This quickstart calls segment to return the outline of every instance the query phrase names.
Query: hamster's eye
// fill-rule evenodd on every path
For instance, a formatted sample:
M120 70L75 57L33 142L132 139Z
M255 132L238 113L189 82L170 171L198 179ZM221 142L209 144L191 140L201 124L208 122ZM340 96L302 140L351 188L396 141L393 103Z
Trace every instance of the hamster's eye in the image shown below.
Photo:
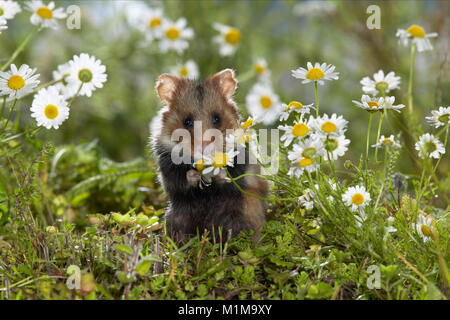
M191 130L193 126L193 121L191 117L186 117L184 120L184 127L189 130Z
M219 115L217 114L213 114L212 119L213 124L216 128L217 127L220 125L221 121L221 119Z

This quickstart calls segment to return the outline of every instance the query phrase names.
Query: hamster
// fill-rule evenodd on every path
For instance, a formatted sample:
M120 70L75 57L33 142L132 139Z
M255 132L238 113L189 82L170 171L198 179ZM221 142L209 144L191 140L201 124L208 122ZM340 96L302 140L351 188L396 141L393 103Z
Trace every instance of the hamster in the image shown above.
M248 194L266 197L268 193L268 182L258 176L246 176L237 180L237 183L247 194L243 193L231 182L220 176L213 179L212 184L202 188L200 184L200 175L193 165L194 161L195 138L202 149L214 143L213 139L205 140L205 135L200 135L200 142L193 132L193 124L197 121L201 122L202 134L208 129L217 129L225 141L226 129L239 129L241 120L236 103L231 99L237 87L237 82L231 69L226 69L202 81L185 79L169 74L162 74L156 84L157 94L165 105L158 115L158 123L153 123L152 146L157 160L160 181L168 197L168 206L165 213L166 229L169 236L179 242L208 229L210 237L213 233L218 240L220 227L222 230L222 241L226 240L228 233L235 237L242 230L254 230L255 240L260 233L265 220L266 202ZM231 176L236 177L246 173L260 174L262 169L259 164L249 164L248 148L245 148L246 156L243 164L238 164L236 160L233 167L228 168ZM190 163L175 164L171 157L173 149L179 142L191 144ZM185 129L191 133L188 141L172 139L172 133L178 129Z

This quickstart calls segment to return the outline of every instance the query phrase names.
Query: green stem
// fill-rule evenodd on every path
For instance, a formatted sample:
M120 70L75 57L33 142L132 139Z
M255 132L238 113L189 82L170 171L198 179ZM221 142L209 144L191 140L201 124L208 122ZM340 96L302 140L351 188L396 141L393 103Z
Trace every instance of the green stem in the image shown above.
M17 48L14 52L9 60L1 67L0 71L4 71L17 57L23 50L29 41L35 33L39 30L40 26L36 26L32 31Z
M377 133L376 143L378 144L378 142L380 138L381 128L384 115L387 114L387 111L384 107L380 117ZM378 157L377 159L378 150L378 146L376 146L375 153L375 163L378 163ZM385 90L384 89L380 89L381 94L383 98L383 103L386 96L385 94Z
M383 180L382 185L380 188L379 194L376 201L374 209L375 211L378 206L379 202L383 193L384 187L386 182L387 168L387 156L389 152L388 146L386 145L384 160L383 176Z
M411 46L410 63L410 74L409 78L408 95L408 102L409 112L412 113L413 107L413 77L414 73L415 55L415 45L413 42Z
M10 110L6 123L5 123L2 131L5 131L8 124L12 116L12 114L18 99L16 98L13 103L13 104L10 109Z
M316 81L314 81L315 92L316 106L316 116L318 119L319 115L319 107L318 90L318 82Z
M368 156L369 152L370 134L372 121L373 117L373 113L371 111L370 115L368 129L367 133L366 150L365 160L366 166L366 171L368 168Z

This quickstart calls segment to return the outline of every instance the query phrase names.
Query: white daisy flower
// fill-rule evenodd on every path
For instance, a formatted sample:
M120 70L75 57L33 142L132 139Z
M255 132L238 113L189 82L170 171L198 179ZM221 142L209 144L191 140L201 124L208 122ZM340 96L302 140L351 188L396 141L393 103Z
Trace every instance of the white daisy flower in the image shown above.
M203 165L207 168L202 169L202 175L207 175L211 173L215 176L219 175L223 171L225 167L234 167L234 159L237 154L239 154L239 151L231 149L227 150L229 151L224 152L220 151L215 153L211 156L204 156L204 161Z
M93 56L89 56L87 53L83 53L78 56L74 56L72 60L68 62L70 67L69 71L70 75L67 77L67 81L68 85L74 87L76 92L81 88L79 95L91 97L93 91L97 88L103 88L103 83L107 81L106 67L101 64L101 60L97 59Z
M194 79L198 78L199 74L199 72L197 64L192 60L189 60L184 63L176 65L175 67L171 69L170 73L174 74L180 77L192 79Z
M162 22L162 36L159 43L159 46L162 53L166 53L170 50L174 50L179 54L183 53L189 46L188 40L194 38L194 32L192 28L186 27L188 21L184 18L179 18L177 21L173 22L167 19Z
M337 160L338 158L343 156L348 149L347 145L351 144L349 139L347 139L343 134L338 136L333 135L329 135L325 137L321 135L321 141L323 145L324 150L323 154L325 160L329 160L330 155L333 160Z
M430 216L426 216L422 214L419 214L418 218L415 224L414 225L416 232L420 235L424 242L431 241L432 239L432 232L433 228L432 226L433 218Z
M396 105L394 105L395 100L395 96L387 96L384 101L384 103L382 107L384 109L390 109L395 111L400 112L400 109L402 109L406 106L402 104Z
M213 42L220 46L219 51L220 56L229 56L234 54L241 41L241 32L237 28L218 23L214 23L213 28L217 30L220 34L213 38Z
M162 24L165 19L163 13L163 8L150 8L146 7L145 9L138 18L137 27L145 34L146 40L149 43L155 39L159 39L163 36Z
M13 19L17 13L21 12L21 8L19 4L15 1L7 0L0 0L0 18L7 19L5 20Z
M309 188L308 188L304 190L303 195L298 198L300 206L307 210L311 210L314 208L314 204L313 200L315 196L313 191ZM316 184L315 186L316 190L317 190L319 186Z
M307 69L301 67L295 70L292 70L292 76L299 79L303 79L302 83L307 83L311 82L316 81L321 85L325 84L324 80L338 80L339 72L334 72L335 66L324 63L320 64L321 63L316 62L314 66L311 62L307 62Z
M58 129L61 124L69 117L69 108L67 107L67 103L63 95L59 94L58 90L54 87L48 87L50 88L45 88L38 91L33 100L31 108L31 117L35 118L38 126L43 126L49 129L53 128Z
M387 94L388 92L395 89L399 89L400 77L395 75L392 71L385 75L382 69L377 72L373 76L373 80L368 77L364 77L360 82L362 86L362 90L366 93L372 95L378 95L382 91Z
M348 206L349 206L352 212L359 212L360 214L364 212L364 208L369 204L371 199L370 194L366 191L364 186L357 186L355 187L349 187L346 191L342 196L343 202ZM362 214L363 219L366 217Z
M432 158L439 159L441 155L445 154L445 149L443 144L433 135L426 133L420 137L418 143L417 141L414 148L418 151L420 158L425 159L430 157Z
M372 147L377 148L382 148L386 147L395 148L400 148L401 146L399 142L394 138L394 135L390 135L389 137L385 137L384 135L381 135L380 139L378 142L378 143L372 145Z
M70 76L70 66L69 62L64 64L57 66L57 70L53 71L53 78L54 80L58 80L63 79L54 85L63 95L66 99L70 99L71 98L76 94L77 88L73 85L69 85L67 78Z
M14 98L18 99L27 94L33 91L33 89L41 82L38 80L39 74L33 74L36 72L36 68L32 70L28 65L24 64L18 69L15 64L11 64L10 71L4 72L0 72L0 96L7 95L9 94L9 98Z
M365 110L370 112L374 112L382 110L384 105L385 99L382 97L371 97L368 95L362 95L361 102L355 100L351 101L357 106Z
M284 104L282 104L282 109L286 111L281 112L280 119L282 121L286 121L289 117L292 112L295 112L301 114L301 115L310 113L310 109L315 109L312 104L307 105L303 105L301 102L295 101L291 101L288 105Z
M385 230L387 234L397 232L397 230L394 226L393 228L393 223L395 222L395 218L391 216L392 217L387 218L387 222L388 224L385 228Z
M46 5L40 0L35 0L27 2L27 9L33 13L30 20L33 25L39 25L43 28L47 28L58 29L58 24L57 19L65 19L67 16L63 8L59 8L55 9L55 3L52 1Z
M288 152L288 159L292 162L292 166L289 170L288 175L297 177L298 178L302 175L304 171L311 172L315 171L319 166L319 164L316 160L317 157L323 154L322 146L319 139L309 138L304 141L299 141L298 143L294 144L292 150Z
M313 158L303 157L301 157L294 160L292 164L292 165L288 172L288 175L291 176L298 178L304 173L304 171L308 172L312 172L316 170L319 166L319 163Z
M268 67L267 61L263 58L255 58L253 62L253 67L258 77L259 81L264 82L269 82L270 84L270 79L271 73Z
M249 118L245 121L241 123L241 126L244 131L246 131L250 128L256 125L256 121L253 121L255 120L251 117L247 117Z
M320 134L326 136L332 135L335 136L339 136L345 133L348 121L344 119L342 115L338 116L333 113L331 117L324 113L322 117L315 118L311 124L315 131Z
M273 123L278 119L281 112L281 104L278 96L274 93L272 87L266 84L256 83L252 88L246 97L246 105L248 110L251 115L256 121L261 122L266 125L269 125Z
M450 124L450 107L444 107L440 106L438 110L432 110L431 113L433 115L429 117L425 117L428 123L434 127L437 128Z
M438 33L431 33L427 34L422 27L416 25L412 25L406 30L402 29L398 29L396 35L399 39L399 40L404 46L408 45L410 40L416 45L419 52L430 50L434 49L429 39L433 38L438 36Z
M8 29L7 22L5 19L1 18L0 19L0 33L1 35L1 31L4 30Z
M304 120L300 119L300 121L295 122L292 126L286 125L280 125L277 129L281 130L285 131L283 135L280 139L280 141L284 141L284 146L286 147L290 145L294 139L301 139L307 137L311 134L312 130L312 123L313 121L311 116L308 120Z

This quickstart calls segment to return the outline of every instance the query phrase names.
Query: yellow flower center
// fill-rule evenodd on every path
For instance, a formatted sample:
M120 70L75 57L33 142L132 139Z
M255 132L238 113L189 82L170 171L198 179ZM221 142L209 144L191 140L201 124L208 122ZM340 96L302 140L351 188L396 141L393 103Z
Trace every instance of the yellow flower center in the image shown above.
M383 144L391 144L394 142L389 139L391 138L384 138L384 139L382 143Z
M371 101L367 102L367 103L370 109L374 108L378 109L379 107L379 105L377 101Z
M269 109L272 105L272 101L270 97L268 96L262 96L260 99L260 103L263 108L265 109Z
M257 73L260 74L260 75L264 73L265 69L265 67L260 64L256 64L254 67Z
M226 154L222 152L219 152L215 154L212 159L212 163L215 168L221 168L225 166L226 166L228 158Z
M287 112L293 107L296 110L302 109L303 107L302 103L301 103L297 101L291 101L288 105L286 109L286 113Z
M150 28L154 28L160 26L161 24L161 19L158 17L154 17L154 18L150 20L149 25Z
M59 113L58 108L54 105L50 104L46 106L44 110L44 113L47 118L52 120L56 118L57 117Z
M18 90L24 87L25 85L25 81L21 76L17 75L14 75L10 77L8 81L8 87L13 90Z
M313 162L311 158L304 158L299 161L298 166L302 168L306 167L312 164Z
M179 73L182 77L186 77L188 76L188 72L187 68L183 66L183 67L180 68Z
M1 6L0 8L0 16L3 16L4 14L4 10Z
M247 134L243 134L239 136L237 140L239 144L248 143L250 140L250 136Z
M170 39L171 40L177 40L175 39L179 38L180 34L179 30L175 27L173 26L167 30L166 33L166 37Z
M440 122L445 123L449 122L450 114L444 114L440 116L439 115L438 120Z
M318 80L324 77L324 72L319 68L312 68L307 72L306 77L310 80Z
M427 237L431 237L431 229L426 225L421 225L421 230L424 236L425 235Z
M323 129L321 130L327 133L331 133L336 132L337 127L336 126L333 122L328 121L324 123L321 128Z
M240 31L236 28L230 28L230 30L226 33L225 38L226 42L232 45L237 45L241 40L241 35Z
M84 69L79 70L78 75L79 80L85 83L90 82L92 80L93 76L92 72L88 69L86 68L82 68Z
M200 159L196 161L195 166L197 170L197 171L201 173L203 171L204 167L205 160L204 159Z
M357 205L361 205L364 201L364 197L361 193L357 193L353 195L351 201L352 199L352 203Z
M413 36L414 37L420 38L424 38L425 36L425 32L423 28L417 25L412 25L408 28L407 32Z
M46 19L52 19L53 15L52 10L47 7L43 6L44 7L40 7L36 12L41 18Z
M254 119L250 118L242 124L242 129L243 127L244 131L248 130L248 128L252 126L253 122L253 120Z
M294 136L301 137L309 133L309 129L308 126L303 123L298 123L294 125L292 129L292 133Z

